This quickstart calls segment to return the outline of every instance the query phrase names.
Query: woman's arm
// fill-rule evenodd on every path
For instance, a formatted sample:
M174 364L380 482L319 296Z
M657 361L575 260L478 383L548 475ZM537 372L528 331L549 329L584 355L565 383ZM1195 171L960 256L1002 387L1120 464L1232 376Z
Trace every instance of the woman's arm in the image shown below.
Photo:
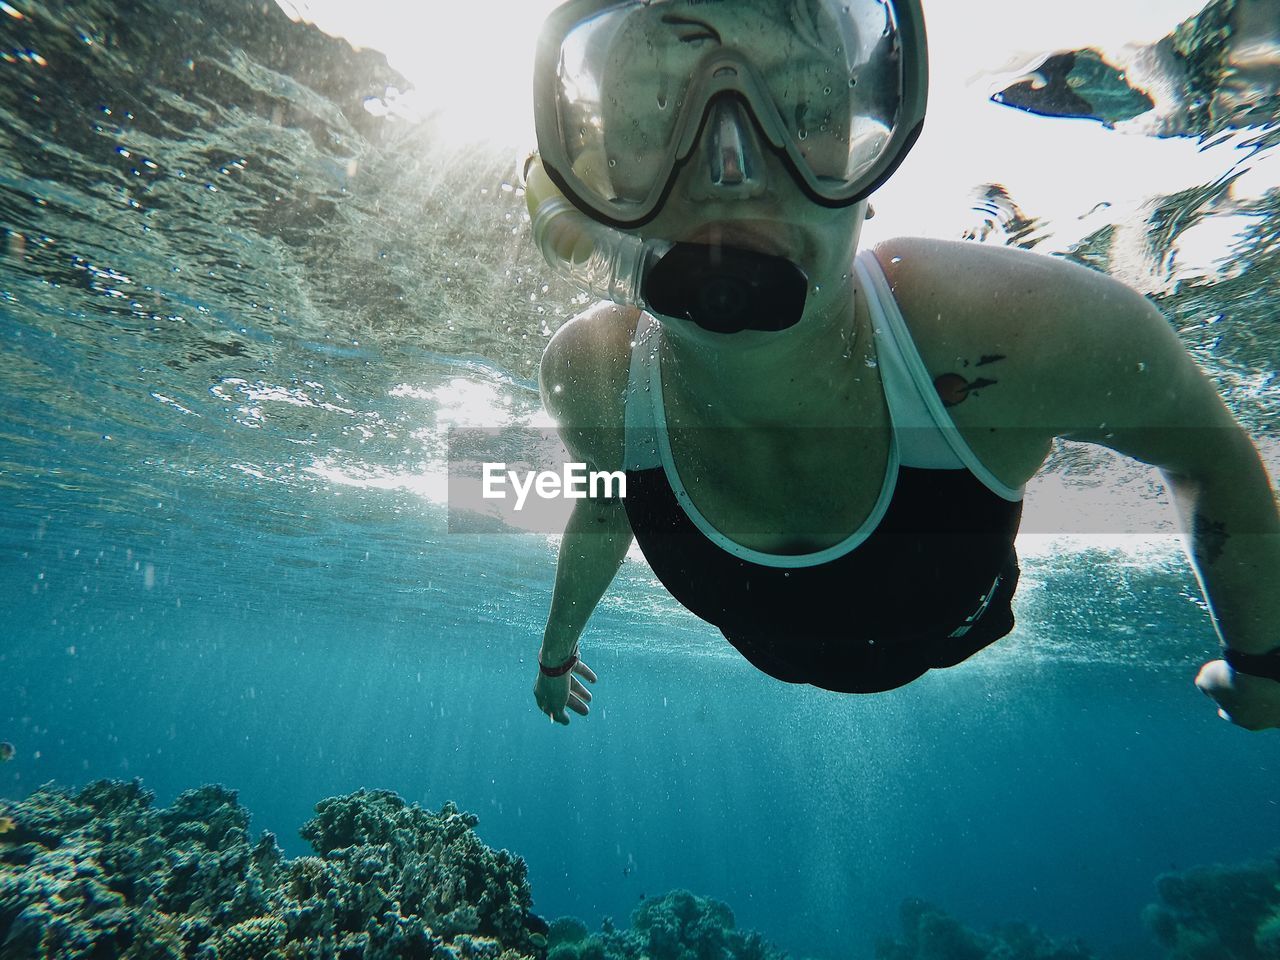
M1170 485L1185 528L1190 534L1189 550L1204 591L1211 600L1212 611L1224 646L1246 653L1261 654L1280 646L1280 521L1267 474L1252 443L1243 434L1221 437L1220 455L1196 473L1180 474L1166 469L1163 476Z
M539 671L534 690L539 709L554 721L565 725L569 724L568 709L586 717L592 696L581 680L596 683L597 675L577 657L578 640L591 614L616 574L631 542L632 535L621 499L609 500L582 499L576 504L567 525L558 556L552 603L539 654ZM568 672L556 674L556 669L568 664Z
M615 576L632 541L632 534L622 501L615 499L581 499L575 505L565 530L558 555L554 590L540 654L540 662L553 667L565 662L575 650L579 637L596 606Z
M1156 308L1140 296L1106 277L1089 280L1085 295L1074 298L1079 308L1073 329L1077 338L1074 361L1058 379L1071 387L1058 392L1052 415L1062 426L1059 436L1100 444L1160 468L1189 538L1189 555L1211 610L1214 625L1225 650L1254 655L1280 651L1280 517L1270 479L1253 443ZM1265 665L1257 676L1215 660L1205 666L1196 684L1219 704L1223 717L1250 729L1280 727L1280 679L1270 679Z
M540 385L545 407L558 425L560 435L571 456L593 471L616 471L622 468L624 441L624 394L637 312L603 304L570 321L556 333L543 356L540 371ZM559 548L554 590L539 656L540 669L534 692L540 710L558 723L569 723L567 709L587 716L591 695L581 681L595 682L596 674L576 659L579 639L594 609L614 578L633 538L621 498L589 497L576 501ZM569 666L563 674L556 669Z
M1113 297L1113 311L1083 324L1081 352L1092 356L1080 369L1081 384L1070 401L1060 402L1058 412L1068 426L1059 435L1102 445L1160 468L1189 538L1189 555L1211 608L1216 629L1225 647L1256 655L1280 646L1280 521L1270 479L1254 445L1158 311L1137 294Z

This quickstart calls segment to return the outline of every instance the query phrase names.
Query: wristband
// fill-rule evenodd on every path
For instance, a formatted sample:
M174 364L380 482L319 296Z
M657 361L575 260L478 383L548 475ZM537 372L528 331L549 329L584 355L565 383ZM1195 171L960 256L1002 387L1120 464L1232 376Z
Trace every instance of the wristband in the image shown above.
M578 647L575 645L573 652L565 663L556 667L549 667L543 664L539 657L539 669L542 675L549 677L559 677L571 671L575 665L579 662Z
M1234 671L1248 675L1276 681L1280 681L1280 646L1262 654L1245 653L1228 647L1223 650L1223 658Z

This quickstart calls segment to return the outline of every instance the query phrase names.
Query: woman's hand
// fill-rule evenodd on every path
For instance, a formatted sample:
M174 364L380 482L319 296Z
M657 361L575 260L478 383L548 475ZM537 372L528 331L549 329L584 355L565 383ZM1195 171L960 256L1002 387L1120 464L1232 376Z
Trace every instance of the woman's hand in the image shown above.
M539 710L550 717L553 722L569 725L569 718L566 708L584 717L588 715L592 695L579 677L593 684L598 680L596 675L583 661L579 660L565 676L548 677L539 670L534 689L534 694Z
M1218 704L1220 717L1246 729L1257 730L1280 727L1280 682L1235 671L1223 660L1208 661L1201 669L1195 681L1198 688Z

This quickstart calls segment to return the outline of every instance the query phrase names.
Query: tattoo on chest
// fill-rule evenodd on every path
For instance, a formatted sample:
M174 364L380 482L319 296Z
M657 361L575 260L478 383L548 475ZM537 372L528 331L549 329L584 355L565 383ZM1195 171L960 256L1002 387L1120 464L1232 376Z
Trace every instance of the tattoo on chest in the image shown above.
M1211 520L1198 514L1193 521L1193 533L1196 557L1207 565L1212 565L1220 558L1229 536L1223 522Z
M972 379L957 373L946 373L935 378L933 382L938 395L946 407L952 407L961 403L977 391L997 384L998 380L988 377L977 376ZM994 354L981 356L977 361L972 363L968 360L962 360L963 368L987 366L1005 360L1005 355Z

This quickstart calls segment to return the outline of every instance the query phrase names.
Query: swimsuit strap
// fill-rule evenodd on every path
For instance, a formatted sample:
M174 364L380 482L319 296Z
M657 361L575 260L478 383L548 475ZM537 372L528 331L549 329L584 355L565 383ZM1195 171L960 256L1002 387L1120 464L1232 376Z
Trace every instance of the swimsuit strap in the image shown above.
M945 408L914 342L879 262L871 251L862 251L855 260L855 269L869 306L877 350L877 359L895 432L898 438L903 465L928 469L968 469L989 489L1003 499L1015 502L1023 499L1023 488L1010 488L992 474L975 455Z

